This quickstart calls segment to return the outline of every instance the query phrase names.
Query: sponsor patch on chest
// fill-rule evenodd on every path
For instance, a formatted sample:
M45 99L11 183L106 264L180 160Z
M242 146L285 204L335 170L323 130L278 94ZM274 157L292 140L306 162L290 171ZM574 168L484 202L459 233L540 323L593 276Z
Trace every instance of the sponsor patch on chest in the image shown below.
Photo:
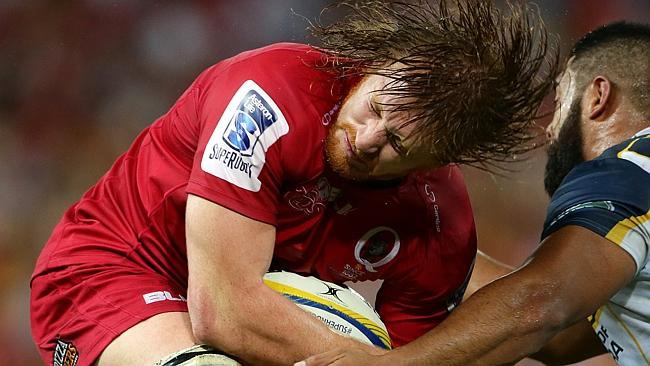
M261 189L261 182L258 177L266 161L266 152L275 142L289 131L288 123L278 107L268 94L251 79L242 84L229 103L217 124L215 129L208 142L201 161L201 167L204 171L245 189L256 192Z

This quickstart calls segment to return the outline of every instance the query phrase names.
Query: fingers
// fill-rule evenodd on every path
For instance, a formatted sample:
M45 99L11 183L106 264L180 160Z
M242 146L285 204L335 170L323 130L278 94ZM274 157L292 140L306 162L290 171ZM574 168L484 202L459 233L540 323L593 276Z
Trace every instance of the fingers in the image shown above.
M311 356L304 360L294 363L294 366L324 366L333 365L342 356L345 351L341 349L335 349L323 353Z

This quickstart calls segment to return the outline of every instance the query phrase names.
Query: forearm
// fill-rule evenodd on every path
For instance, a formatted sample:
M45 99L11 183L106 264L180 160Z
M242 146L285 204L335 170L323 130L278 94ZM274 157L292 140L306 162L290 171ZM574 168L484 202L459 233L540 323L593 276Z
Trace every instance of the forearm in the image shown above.
M415 341L385 356L386 364L415 365L500 365L514 362L542 347L561 326L562 320L559 311L544 287L532 288L520 279L506 277L487 286L468 299L464 304L457 309L438 327ZM461 331L471 325L471 332Z
M262 284L259 288L234 293L219 298L225 299L218 306L212 326L213 331L209 332L198 331L202 339L213 346L237 357L249 364L258 365L287 365L312 354L323 352L336 347L348 347L353 346L362 347L369 351L378 352L373 347L365 345L335 333L315 317L304 311L287 299ZM237 297L240 301L225 301Z
M372 360L372 366L419 365L480 365L484 366L509 364L537 351L559 331L585 318L603 304L634 277L635 261L618 246L584 228L576 226L568 226L558 230L544 240L530 261L522 268L484 287L453 311L451 315L438 326L413 342ZM338 352L326 355L325 362L349 365L344 358L340 363L336 357L359 358L349 352ZM318 359L308 365L322 365Z
M591 325L585 318L572 326L565 329L556 335L539 351L529 357L539 361L547 365L567 365L577 363L584 360L592 358L607 352L598 338Z
M325 351L333 347L344 347L353 345L368 348L331 331L321 322L264 284L263 277L271 263L275 244L276 232L273 226L252 219L190 194L188 198L186 218L187 225L188 285L188 306L194 334L197 340L240 358L246 363L257 365L290 364L311 354Z

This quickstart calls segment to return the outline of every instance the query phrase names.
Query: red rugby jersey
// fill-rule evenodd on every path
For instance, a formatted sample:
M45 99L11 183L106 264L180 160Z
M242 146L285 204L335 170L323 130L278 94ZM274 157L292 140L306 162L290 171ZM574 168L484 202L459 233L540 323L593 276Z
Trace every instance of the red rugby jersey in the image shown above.
M350 86L317 67L325 65L325 56L308 46L284 43L246 52L221 62L203 72L165 115L143 131L106 174L67 211L38 259L34 276L54 270L60 266L93 263L104 265L127 263L163 274L181 286L187 287L187 269L184 213L188 193L200 196L244 215L277 226L277 236L273 267L313 275L334 282L384 279L375 304L390 333L395 347L408 342L437 325L462 298L476 252L476 238L471 208L461 173L453 166L412 174L399 182L364 184L344 180L329 170L324 156L324 140L344 96Z

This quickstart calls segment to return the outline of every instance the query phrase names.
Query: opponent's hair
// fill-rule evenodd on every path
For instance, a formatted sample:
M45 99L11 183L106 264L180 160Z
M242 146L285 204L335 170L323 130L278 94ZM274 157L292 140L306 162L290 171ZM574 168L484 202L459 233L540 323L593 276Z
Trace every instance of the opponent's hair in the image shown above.
M575 44L569 56L575 57L570 66L576 72L577 89L584 90L594 77L601 74L608 78L628 96L636 109L646 116L650 116L650 25L620 21L602 26L587 34Z
M427 0L409 2L373 0L339 3L349 12L347 16L326 26L319 21L311 24L312 33L322 42L321 49L336 60L334 67L343 76L378 74L392 79L380 92L395 97L397 101L383 107L388 110L409 111L411 117L407 123L414 123L416 127L410 138L424 142L439 162L479 165L508 160L535 147L532 141L540 134L532 129L541 103L553 84L558 64L557 48L550 45L548 33L537 9L521 4L507 4L508 11L503 13L489 0L439 0L436 5Z

